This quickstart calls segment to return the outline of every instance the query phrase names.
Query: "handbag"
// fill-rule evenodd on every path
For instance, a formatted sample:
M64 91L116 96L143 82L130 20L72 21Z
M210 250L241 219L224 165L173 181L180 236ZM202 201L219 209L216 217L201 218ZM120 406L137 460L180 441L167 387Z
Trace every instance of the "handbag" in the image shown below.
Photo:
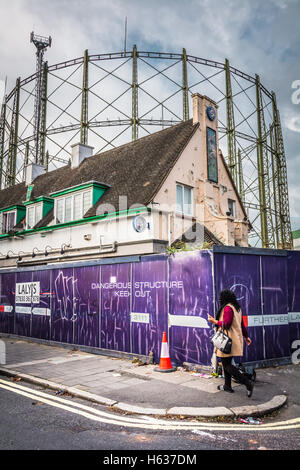
M219 330L215 333L211 339L212 344L218 349L225 354L230 354L232 346L232 340L229 336L224 333L224 325L223 325L221 330Z

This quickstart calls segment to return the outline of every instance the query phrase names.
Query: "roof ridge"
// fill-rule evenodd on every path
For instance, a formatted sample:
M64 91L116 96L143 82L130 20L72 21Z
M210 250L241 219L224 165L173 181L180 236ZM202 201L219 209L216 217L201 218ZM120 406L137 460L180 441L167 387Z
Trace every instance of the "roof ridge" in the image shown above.
M158 134L166 133L166 132L171 130L173 131L180 126L186 125L188 123L192 122L192 119L190 119L186 121L180 121L182 122L173 125L161 130L152 133L139 138L133 141L127 142L119 146L112 149L107 150L104 152L97 153L87 158L92 158L98 156L102 156L110 152L119 150L127 146L134 145L135 145L143 140L152 138L157 137Z

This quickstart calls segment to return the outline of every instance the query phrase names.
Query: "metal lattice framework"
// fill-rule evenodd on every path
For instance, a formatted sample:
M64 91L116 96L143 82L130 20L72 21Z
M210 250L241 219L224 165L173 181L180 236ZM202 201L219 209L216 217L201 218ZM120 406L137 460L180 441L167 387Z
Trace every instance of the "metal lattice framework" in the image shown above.
M50 170L69 161L71 144L78 142L93 145L98 153L188 119L192 93L198 92L211 98L218 104L219 124L219 143L253 227L250 236L250 244L270 248L292 248L286 163L279 113L275 95L263 86L258 75L251 76L231 66L227 58L224 63L188 55L185 49L180 53L138 51L135 45L132 51L105 54L89 55L88 51L81 57L49 66L47 62L39 63L39 70L23 80L17 79L15 88L5 96L1 109L0 128L0 158L1 188L21 182L24 178L24 166L31 161L42 163Z

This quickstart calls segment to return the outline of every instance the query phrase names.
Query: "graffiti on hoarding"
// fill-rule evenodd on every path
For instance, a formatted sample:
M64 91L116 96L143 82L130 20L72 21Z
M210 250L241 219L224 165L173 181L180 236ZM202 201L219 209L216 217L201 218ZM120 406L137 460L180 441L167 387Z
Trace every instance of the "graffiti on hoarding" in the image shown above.
M241 283L239 283L232 285L230 288L235 294L238 301L245 300L245 302L247 302L250 296L250 292L248 287L245 285Z
M77 299L73 298L74 286L77 282L77 280L74 280L74 276L64 276L63 272L60 271L54 282L54 288L56 299L58 306L59 315L61 319L76 321L77 317L76 310L77 312L77 304L76 306ZM70 306L73 310L73 314L70 320L68 313Z

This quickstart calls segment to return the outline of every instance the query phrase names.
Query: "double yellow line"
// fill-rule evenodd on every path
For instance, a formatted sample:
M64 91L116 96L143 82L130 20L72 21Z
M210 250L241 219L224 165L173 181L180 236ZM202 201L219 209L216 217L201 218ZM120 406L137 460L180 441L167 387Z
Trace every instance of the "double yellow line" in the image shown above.
M192 431L196 429L200 430L219 431L280 431L300 428L300 418L292 419L275 423L256 425L230 424L195 422L171 421L146 417L124 416L118 415L100 410L91 406L89 406L36 390L14 383L0 379L0 388L37 401L86 418L95 422L131 428L139 428L145 430L161 430L172 431L181 430Z

